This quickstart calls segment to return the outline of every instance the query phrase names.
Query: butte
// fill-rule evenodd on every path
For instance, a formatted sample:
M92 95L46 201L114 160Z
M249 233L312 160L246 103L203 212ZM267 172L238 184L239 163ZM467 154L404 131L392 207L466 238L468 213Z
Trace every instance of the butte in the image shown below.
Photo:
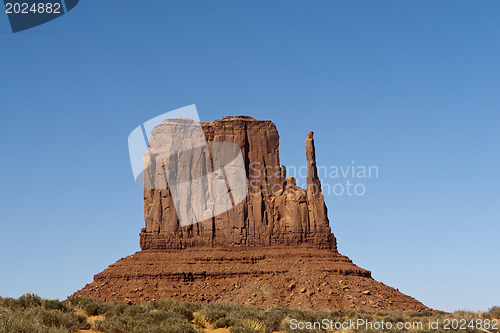
M420 311L429 309L419 301L373 279L370 271L358 267L347 257L338 252L336 239L332 233L317 171L313 132L308 132L306 140L307 175L307 189L298 187L294 178L286 176L286 168L280 165L278 131L272 121L260 121L245 115L201 123L206 142L232 142L241 148L248 182L248 192L244 200L222 214L191 225L181 226L170 189L144 189L144 207L145 225L140 234L141 251L119 260L94 277L93 282L76 292L77 296L86 295L108 302L142 303L165 298L173 298L182 301L204 303L218 301L227 301L266 308L281 307L320 311L364 310L369 312L382 311ZM172 138L172 122L164 122L153 129L150 143ZM188 120L179 119L180 124Z

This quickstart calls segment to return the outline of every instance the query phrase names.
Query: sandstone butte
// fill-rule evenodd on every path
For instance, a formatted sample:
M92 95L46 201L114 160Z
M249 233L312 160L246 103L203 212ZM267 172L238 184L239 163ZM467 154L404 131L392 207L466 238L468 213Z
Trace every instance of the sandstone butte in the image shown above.
M381 311L420 311L429 309L419 301L373 279L370 271L358 267L347 257L338 253L336 239L332 233L317 171L313 132L308 132L306 140L307 175L307 189L298 187L294 178L286 176L286 168L280 165L278 131L272 121L260 121L245 115L201 123L207 142L233 142L241 148L248 180L248 194L244 200L228 211L211 219L187 226L180 226L170 189L144 189L145 226L140 233L141 251L119 260L94 277L93 281L74 295L86 295L108 302L119 302L139 304L165 298L173 298L182 301L204 303L218 301L227 301L266 308L281 307L320 311L341 311L362 309L370 312ZM151 140L160 139L169 129L164 122L153 129Z

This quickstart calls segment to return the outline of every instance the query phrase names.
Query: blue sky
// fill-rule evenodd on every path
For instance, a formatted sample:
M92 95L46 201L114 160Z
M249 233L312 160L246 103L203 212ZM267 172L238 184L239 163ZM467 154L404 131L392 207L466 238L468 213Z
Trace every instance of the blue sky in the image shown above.
M331 224L341 251L361 267L371 270L374 278L418 299L431 307L449 311L461 308L477 310L500 304L500 222L500 97L500 1L480 1L294 1L173 1L85 0L63 17L36 28L12 35L5 13L0 16L1 165L0 220L0 295L16 297L27 292L61 300L91 281L93 276L117 260L139 250L139 232L144 223L142 191L134 184L126 145L129 132L147 119L183 106L196 103L202 122L238 114L274 120L280 133L282 165L304 166L306 132L315 131L318 164L328 166L377 165L380 177L364 180L366 194L361 197L326 195ZM327 179L332 185L339 180Z

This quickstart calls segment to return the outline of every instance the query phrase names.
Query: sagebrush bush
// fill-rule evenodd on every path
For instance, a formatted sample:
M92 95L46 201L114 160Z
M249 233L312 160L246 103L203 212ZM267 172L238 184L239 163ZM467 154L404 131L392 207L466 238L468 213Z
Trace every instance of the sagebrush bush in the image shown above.
M234 326L235 322L229 318L225 317L221 318L220 318L212 324L212 326L214 329L221 328L227 328L233 326Z
M69 310L71 309L62 302L58 300L54 300L46 299L44 300L42 300L42 305L45 309L54 310L59 310L65 312L71 311Z
M50 310L39 307L31 309L20 309L14 310L6 315L0 315L0 333L9 332L31 332L38 333L47 332L51 333L68 332L76 332L77 330L91 328L85 317L71 313L62 312L61 310Z
M410 318L419 317L427 317L432 315L433 314L429 311L425 310L424 311L418 312L412 312L408 313L408 315Z
M273 310L266 311L264 320L265 330L266 333L271 333L279 330L280 326L281 323L286 316L285 315L284 311L281 309L271 309Z
M498 318L496 319L500 318L500 306L494 306L489 309L489 314L494 318Z
M18 299L18 301L19 305L24 308L30 308L40 306L42 305L42 301L41 297L35 294L28 293L23 295Z
M168 332L166 333L196 332L190 322L193 317L193 313L190 309L194 309L198 306L193 306L180 302L172 300L166 300L153 302L143 305L110 304L103 314L103 318L95 322L96 329L103 332L110 333L141 332Z
M172 311L177 313L189 320L193 320L193 313L197 311L201 308L201 305L180 302L176 300L170 299L163 299L165 300L155 301L146 304L144 307L149 310L153 310Z
M111 305L103 302L103 301L92 298L85 296L79 297L72 297L67 300L67 304L71 305L71 306L76 308L81 309L89 316L93 316L102 315L110 309Z
M229 314L241 311L243 308L243 306L227 302L217 302L213 303L206 304L201 307L200 311L211 324L219 319L227 317Z
M130 305L119 303L110 304L87 297L71 297L64 301L42 299L35 294L26 294L17 299L0 297L0 333L68 333L91 328L100 332L111 333L196 333L208 328L229 328L232 333L266 333L279 332L299 333L330 332L322 329L310 330L291 329L290 322L292 318L303 322L320 322L324 319L338 321L362 319L395 323L400 322L427 323L431 320L439 320L442 324L444 319L463 319L474 322L478 320L489 320L500 317L500 307L492 307L486 312L477 312L462 310L451 313L445 313L440 311L368 313L364 311L328 312L317 312L278 308L267 310L225 302L218 302L201 305L186 303L170 299L152 302L142 305ZM454 330L444 330L442 326L437 330L429 331L426 325L421 329L405 329L373 330L362 328L355 330L339 330L344 333L449 333ZM87 322L87 316L99 316L92 326ZM467 327L461 333L476 333L480 330ZM498 329L489 328L489 332L500 333ZM79 315L83 311L85 315Z

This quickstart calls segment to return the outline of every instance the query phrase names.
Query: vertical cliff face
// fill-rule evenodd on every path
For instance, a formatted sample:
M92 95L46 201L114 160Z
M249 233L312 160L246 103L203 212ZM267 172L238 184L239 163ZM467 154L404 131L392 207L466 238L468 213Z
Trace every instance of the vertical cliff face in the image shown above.
M232 142L241 148L247 175L248 194L244 200L229 210L212 218L181 228L170 189L144 190L145 227L141 233L141 249L177 249L196 246L229 247L236 246L260 246L310 244L317 247L336 250L336 241L330 228L320 182L317 174L313 133L309 133L306 140L307 174L307 190L297 186L293 177L286 178L286 168L280 165L279 154L279 136L275 125L270 121L259 121L250 117L238 116L202 123L202 127L207 142ZM161 142L172 138L171 127L160 124L152 132L151 140Z

